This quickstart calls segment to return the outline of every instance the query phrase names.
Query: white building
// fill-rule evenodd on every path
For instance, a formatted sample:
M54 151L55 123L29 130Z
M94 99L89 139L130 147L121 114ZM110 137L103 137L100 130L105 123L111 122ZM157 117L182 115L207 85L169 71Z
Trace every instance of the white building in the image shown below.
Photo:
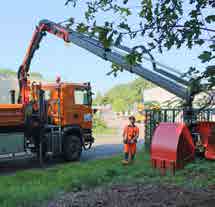
M167 91L166 90L159 87L153 87L155 88L145 89L144 92L144 102L150 102L154 101L160 103L160 105L164 105L167 103L165 102L176 100L181 100L173 94Z

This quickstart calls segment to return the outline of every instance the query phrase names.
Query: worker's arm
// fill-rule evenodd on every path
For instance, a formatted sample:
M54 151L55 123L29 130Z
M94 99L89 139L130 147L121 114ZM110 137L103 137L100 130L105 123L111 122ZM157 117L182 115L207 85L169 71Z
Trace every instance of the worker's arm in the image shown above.
M123 142L126 143L127 141L127 126L126 126L123 131Z
M136 127L136 134L134 138L133 139L136 143L139 137L139 129L140 128Z

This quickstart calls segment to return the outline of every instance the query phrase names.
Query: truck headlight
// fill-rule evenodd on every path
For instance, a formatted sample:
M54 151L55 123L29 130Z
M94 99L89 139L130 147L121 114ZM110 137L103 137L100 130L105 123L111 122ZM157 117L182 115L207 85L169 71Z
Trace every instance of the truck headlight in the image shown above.
M84 114L84 121L88 122L91 121L92 121L92 115L90 114Z

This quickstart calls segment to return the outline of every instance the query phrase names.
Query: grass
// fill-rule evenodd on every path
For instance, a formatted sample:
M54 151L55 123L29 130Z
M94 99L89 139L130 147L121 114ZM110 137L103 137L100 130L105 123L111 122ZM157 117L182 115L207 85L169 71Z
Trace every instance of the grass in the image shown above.
M148 183L165 183L177 185L184 185L190 187L205 187L215 185L215 162L211 162L203 160L198 160L191 164L187 165L185 169L177 172L175 176L168 175L162 176L151 167L149 154L145 152L139 152L136 161L132 166L122 166L120 162L121 160L121 156L116 156L102 160L95 160L84 163L76 163L60 164L52 168L40 170L30 170L16 173L15 175L1 177L0 188L0 207L13 207L24 206L29 207L36 202L41 202L55 197L61 193L71 191L77 191L86 188L102 185L109 183L141 182Z

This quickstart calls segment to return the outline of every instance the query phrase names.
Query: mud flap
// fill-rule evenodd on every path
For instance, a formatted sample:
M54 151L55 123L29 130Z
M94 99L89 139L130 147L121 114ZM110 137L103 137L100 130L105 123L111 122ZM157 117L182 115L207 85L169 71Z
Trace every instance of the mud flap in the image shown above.
M168 169L172 171L174 173L176 169L178 169L183 168L186 163L191 161L194 159L195 153L195 148L190 131L186 125L181 123L160 123L153 134L151 148L151 159L153 167L165 172Z

